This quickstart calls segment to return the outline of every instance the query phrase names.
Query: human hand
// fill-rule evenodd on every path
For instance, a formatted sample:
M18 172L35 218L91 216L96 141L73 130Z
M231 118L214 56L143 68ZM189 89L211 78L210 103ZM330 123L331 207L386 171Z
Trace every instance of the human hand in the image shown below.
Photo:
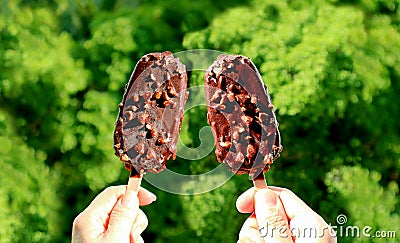
M156 195L141 187L138 192L131 190L127 191L127 185L109 187L100 193L91 203L87 208L76 217L73 223L72 236L72 243L100 242L144 242L140 235L148 225L147 217L138 207L150 204L156 200Z
M239 234L239 238L238 242L255 242L259 243L268 242L277 242L281 243L292 242L300 243L305 242L309 243L312 242L318 243L333 242L337 241L335 234L331 227L315 212L309 207L297 196L290 190L284 188L268 186L268 188L262 189L251 188L238 197L236 204L238 211L242 213L251 213L251 216L245 221Z

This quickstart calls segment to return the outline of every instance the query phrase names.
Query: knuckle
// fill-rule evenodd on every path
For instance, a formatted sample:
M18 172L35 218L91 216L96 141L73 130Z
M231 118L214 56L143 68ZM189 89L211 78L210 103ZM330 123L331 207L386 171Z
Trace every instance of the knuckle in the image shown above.
M281 188L281 191L285 193L292 194L290 195L295 195L292 190L291 190L287 188Z
M141 227L146 228L148 225L148 219L144 212L141 210L138 211L137 220L138 222Z
M287 223L286 219L285 219L280 215L271 215L266 218L265 219L262 225L268 225L272 227L279 228L283 227L287 227Z
M73 224L73 229L75 230L79 230L83 228L84 228L85 222L84 218L84 214L82 213L81 213L74 219Z

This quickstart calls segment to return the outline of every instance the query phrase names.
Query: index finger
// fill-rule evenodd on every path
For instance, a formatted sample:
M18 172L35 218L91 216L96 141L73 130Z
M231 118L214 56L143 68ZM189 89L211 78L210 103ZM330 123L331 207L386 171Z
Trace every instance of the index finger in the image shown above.
M90 204L82 213L89 214L87 213L100 215L106 213L107 213L107 217L114 207L120 197L126 193L127 187L126 185L122 185L118 186L111 186L107 188L100 193L95 198ZM156 196L152 193L144 188L140 187L138 192L139 204L141 206L147 205L151 203L156 200Z
M151 192L148 190L144 188L140 187L138 194L139 202L139 206L145 206L150 204L156 200L157 199L156 195Z
M236 201L236 206L237 210L241 213L253 213L254 211L254 197L255 191L256 191L254 187L251 187L239 196Z

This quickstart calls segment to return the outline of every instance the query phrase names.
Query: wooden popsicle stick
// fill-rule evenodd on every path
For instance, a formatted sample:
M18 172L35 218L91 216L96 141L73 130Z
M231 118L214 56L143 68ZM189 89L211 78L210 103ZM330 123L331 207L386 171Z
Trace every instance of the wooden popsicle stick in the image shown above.
M127 190L131 190L137 192L139 191L140 185L142 180L143 174L139 173L133 168L132 167L130 174L129 180L128 181Z
M261 173L257 176L254 178L253 179L253 184L256 189L256 190L261 189L267 188L267 185L264 175L263 171L262 173Z

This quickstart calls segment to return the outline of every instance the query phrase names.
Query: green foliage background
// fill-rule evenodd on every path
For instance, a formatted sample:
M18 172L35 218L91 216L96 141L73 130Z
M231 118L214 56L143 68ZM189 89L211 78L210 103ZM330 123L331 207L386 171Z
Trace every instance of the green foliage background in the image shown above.
M49 1L0 0L0 219L0 242L69 242L72 220L101 190L110 185L126 183L127 173L112 151L112 132L122 91L137 60L145 53L168 50L175 52L190 49L209 49L249 56L259 68L274 101L283 139L284 151L267 176L268 184L290 188L334 226L338 214L345 214L348 218L347 225L370 226L375 230L393 230L400 237L399 199L400 145L400 8L400 0L383 0L233 1L229 4L216 1L190 1L63 0ZM235 198L252 185L246 176L234 176L230 181L212 192L193 196L182 196L166 193L144 182L143 186L158 194L157 203L143 208L151 223L143 236L148 242L235 242L242 223L248 215L240 215L235 208ZM186 112L181 136L187 146L198 147L198 129L205 125L205 107ZM199 161L177 160L168 164L170 169L193 175L210 170L217 165L214 154ZM361 238L363 242L394 242L394 239ZM194 73L190 85L201 83L201 75ZM338 242L357 242L361 239L341 237Z

